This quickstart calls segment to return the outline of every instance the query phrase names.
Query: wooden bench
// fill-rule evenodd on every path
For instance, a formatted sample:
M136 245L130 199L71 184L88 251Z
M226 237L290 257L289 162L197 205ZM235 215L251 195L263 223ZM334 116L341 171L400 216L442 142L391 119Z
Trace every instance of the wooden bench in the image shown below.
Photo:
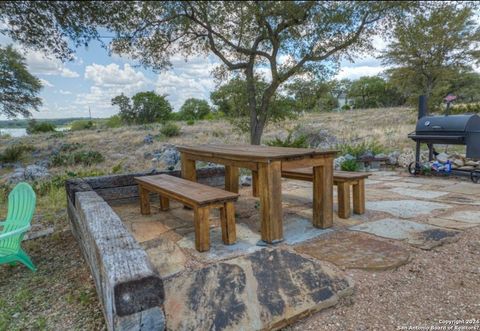
M163 212L169 209L169 199L176 200L187 206L192 208L194 212L195 244L196 249L201 252L209 250L210 246L209 225L209 216L211 208L219 208L221 221L222 239L225 244L232 244L236 241L235 218L235 212L234 203L238 198L238 194L226 191L180 178L163 174L161 175L135 177L139 190L141 213L148 216L151 213L150 208L150 201L149 192L158 193L160 197L160 208Z
M334 185L337 185L338 191L338 216L341 218L349 218L351 214L350 201L350 186L352 186L353 196L353 211L357 214L363 214L365 211L365 179L369 177L371 174L364 173L341 171L334 171L333 178ZM312 172L312 168L300 168L296 169L291 169L282 171L282 177L286 178L299 180L312 181L313 177Z

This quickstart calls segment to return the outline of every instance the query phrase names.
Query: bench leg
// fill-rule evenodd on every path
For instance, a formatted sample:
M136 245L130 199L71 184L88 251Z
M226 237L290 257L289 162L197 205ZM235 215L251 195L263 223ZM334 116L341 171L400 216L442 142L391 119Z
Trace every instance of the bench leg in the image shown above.
M151 213L150 202L149 195L149 191L140 185L138 187L139 192L140 204L141 214L144 215L150 215Z
M165 197L160 196L160 209L163 211L168 211L169 209L169 199Z
M259 182L260 211L261 219L261 237L263 241L271 244L283 240L283 220L282 203L281 180L281 161L274 161L272 162L259 164L258 176Z
M338 183L338 216L345 219L350 217L351 213L350 206L350 184L347 182L340 182L342 183Z
M208 251L210 247L209 224L209 207L197 207L194 211L195 240L195 246L197 251L201 252Z
M230 166L225 166L225 190L230 192L237 193L238 193L239 189L239 169L238 167Z
M354 213L359 214L364 214L365 212L365 180L363 179L359 179L361 180L358 180L357 184L353 186L353 205Z
M230 245L236 243L236 236L235 213L234 202L226 202L222 208L220 208L221 223L222 237L224 244Z
M259 196L258 189L259 191L258 184L258 171L256 171L252 170L252 193L253 197L257 197Z

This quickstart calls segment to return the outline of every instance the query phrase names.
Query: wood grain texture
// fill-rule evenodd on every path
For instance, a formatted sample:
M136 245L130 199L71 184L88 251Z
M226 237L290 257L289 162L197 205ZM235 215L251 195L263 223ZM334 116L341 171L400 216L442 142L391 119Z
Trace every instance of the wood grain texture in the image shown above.
M75 206L71 200L68 201L68 213L72 229L92 274L103 309L108 330L140 330L146 321L154 329L163 330L165 325L163 313L161 308L164 300L164 293L162 281L152 266L145 251L139 245L125 227L120 219L106 202L94 192L77 192Z
M338 216L345 219L349 218L351 215L351 211L350 204L351 206L350 197L350 184L347 182L343 182L338 184Z
M253 162L266 162L276 160L285 160L300 159L314 156L327 155L333 157L336 155L337 151L319 151L314 149L296 148L276 147L253 145L235 145L213 144L207 144L209 145L181 146L178 148L181 153L185 153L191 155L205 156L209 158L224 158L232 160L245 160Z
M363 179L359 179L357 183L353 185L353 207L354 213L359 214L364 214L365 212L365 180Z
M208 251L210 247L209 222L209 211L210 211L209 207L197 207L194 211L194 216L195 238L195 245L196 249L200 252Z
M252 171L252 194L254 197L258 197L259 196L258 185L258 171Z
M281 161L275 161L273 162L259 165L258 178L258 186L260 201L261 227L261 236L264 241L268 243L274 243L283 240L283 215L281 197L282 197L281 188Z
M149 192L144 186L139 186L140 207L140 208L142 216L143 215L150 215L151 213L150 199Z
M160 196L159 195L160 205L160 210L163 211L168 211L169 209L169 201L168 197Z
M208 186L184 179L164 174L161 175L138 177L136 179L139 186L146 189L151 192L155 192L166 197L186 204L192 207L212 204L216 202L235 201L238 199L238 194L230 192L217 188Z
M331 162L327 162L324 166L313 167L313 216L312 223L314 226L322 229L331 227L333 224L333 159Z
M224 243L228 245L236 243L236 236L235 213L235 208L233 202L228 202L220 209L220 213L222 232L222 239Z
M234 166L227 166L229 165L225 166L225 190L230 192L237 193L239 192L239 168Z
M195 181L197 180L196 173L196 164L195 160L187 159L184 154L181 154L181 177L188 180L196 182Z

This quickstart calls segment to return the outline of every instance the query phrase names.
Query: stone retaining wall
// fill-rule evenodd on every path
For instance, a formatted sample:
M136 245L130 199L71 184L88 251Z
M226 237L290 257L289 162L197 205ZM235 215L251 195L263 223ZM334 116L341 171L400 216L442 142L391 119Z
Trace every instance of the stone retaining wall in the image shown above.
M137 187L133 177L164 173L180 177L180 171L164 171L134 174L105 176L70 180L66 181L68 213L72 231L77 240L94 279L98 295L102 304L108 330L163 330L165 326L163 307L165 296L163 286L163 282L151 264L146 253L135 240L123 223L107 202L138 197ZM224 168L206 168L197 170L198 181L212 186L224 186Z

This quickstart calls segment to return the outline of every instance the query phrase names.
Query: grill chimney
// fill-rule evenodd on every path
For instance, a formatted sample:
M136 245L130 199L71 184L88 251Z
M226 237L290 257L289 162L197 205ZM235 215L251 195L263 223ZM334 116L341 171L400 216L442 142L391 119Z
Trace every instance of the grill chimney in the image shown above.
M418 115L418 119L428 115L427 102L427 97L424 95L420 95L419 98Z

